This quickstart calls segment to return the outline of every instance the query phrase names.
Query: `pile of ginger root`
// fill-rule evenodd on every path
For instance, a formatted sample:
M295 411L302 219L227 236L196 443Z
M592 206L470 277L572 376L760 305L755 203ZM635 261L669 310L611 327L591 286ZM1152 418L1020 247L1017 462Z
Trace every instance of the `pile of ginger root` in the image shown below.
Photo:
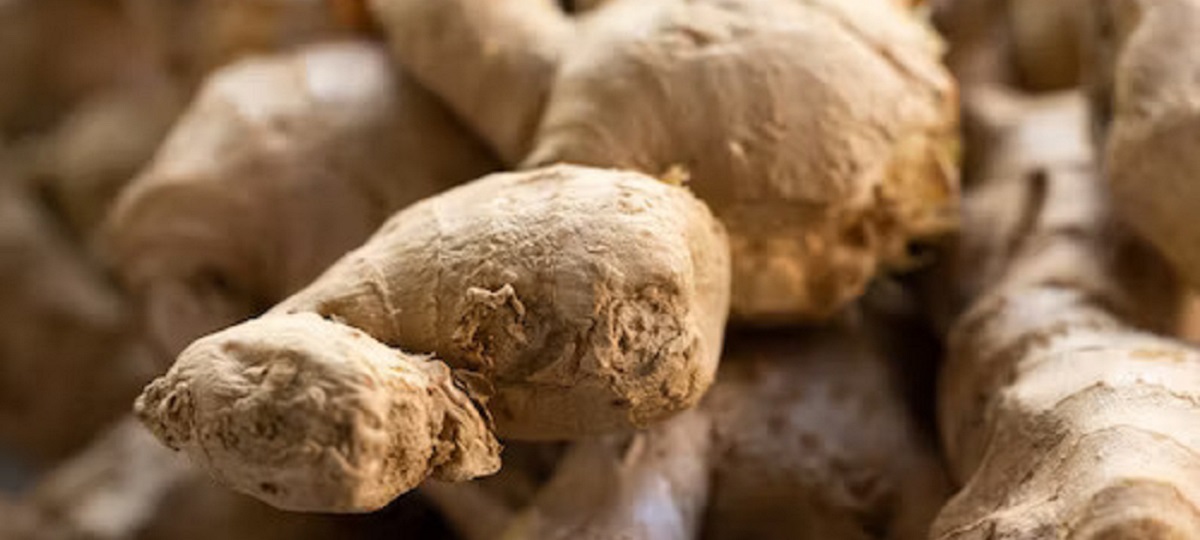
M593 539L1032 540L1200 538L1200 440L1188 437L1200 381L1200 256L1183 217L1200 193L1189 181L1200 169L1200 61L1200 0L0 0L0 540L324 539L424 538L476 540Z

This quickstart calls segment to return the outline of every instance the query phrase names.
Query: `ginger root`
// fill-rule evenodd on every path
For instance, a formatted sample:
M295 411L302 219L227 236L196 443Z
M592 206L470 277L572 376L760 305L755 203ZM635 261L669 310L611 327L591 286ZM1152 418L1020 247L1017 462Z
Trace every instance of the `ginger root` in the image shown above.
M1170 322L1177 292L1153 255L1143 250L1132 259L1124 244L1137 244L1107 216L1102 184L1084 144L1060 145L1074 150L1051 156L1016 145L1028 158L1022 173L988 179L968 193L961 254L977 262L961 271L987 274L979 295L953 326L939 392L939 418L944 446L952 471L963 488L942 511L934 525L934 538L1190 538L1200 536L1200 484L1186 473L1197 464L1196 444L1182 427L1197 421L1193 383L1200 374L1200 355L1184 344L1144 332L1140 327L1163 328ZM1075 141L1085 141L1084 102L1079 96L1064 105L1075 108Z
M825 318L859 295L879 268L906 267L908 243L935 237L953 228L958 184L952 158L957 146L955 85L939 63L939 42L906 8L891 0L730 1L612 0L574 19L549 0L376 0L370 3L400 62L444 100L511 165L534 167L560 162L636 170L686 181L730 229L734 269L733 315L746 321L785 322Z
M801 331L791 334L754 332L731 335L716 383L697 410L688 411L636 435L575 442L550 479L524 509L510 512L503 534L482 530L468 536L469 540L612 538L657 540L702 538L877 539L919 540L926 537L928 525L950 490L935 453L931 434L916 424L901 372L910 369L891 343L875 338L897 331L847 316L828 328ZM438 498L439 506L466 517L468 531L489 506L453 494ZM474 499L488 496L469 485L460 490ZM469 506L473 512L454 512L455 505ZM491 507L508 508L497 501ZM451 521L462 528L463 519Z
M728 245L723 228L687 191L635 173L562 166L526 172L492 175L421 202L393 216L372 239L331 267L318 280L259 318L198 340L185 350L167 375L150 385L137 402L137 412L165 444L184 451L225 483L279 507L298 510L359 511L377 508L431 476L458 481L495 472L499 465L497 435L521 439L571 438L649 425L696 403L714 377L729 301Z
M381 49L367 43L349 42L309 46L292 53L248 59L214 73L173 129L152 162L122 193L108 221L105 244L127 287L140 301L153 339L171 358L199 336L257 314L309 282L333 261L363 241L395 210L450 186L493 170L494 162L481 145L463 131L433 98L395 71Z
M1118 213L1161 251L1193 286L1200 285L1200 234L1195 227L1180 226L1180 216L1189 215L1200 200L1200 185L1194 178L1200 166L1200 110L1196 82L1200 74L1200 61L1183 52L1200 49L1200 3L1194 0L1116 1L1094 1L1090 28L1092 37L1091 92L1094 119L1100 131L1104 168Z

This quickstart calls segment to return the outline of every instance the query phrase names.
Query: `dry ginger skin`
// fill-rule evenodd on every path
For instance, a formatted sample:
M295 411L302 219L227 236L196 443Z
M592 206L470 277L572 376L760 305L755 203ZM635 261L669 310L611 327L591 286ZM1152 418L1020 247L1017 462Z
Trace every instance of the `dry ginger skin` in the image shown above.
M309 46L290 53L246 59L214 73L173 129L149 166L124 190L107 222L106 246L125 284L143 306L149 331L167 356L174 356L194 339L257 314L310 282L327 266L366 239L391 213L413 202L495 169L494 159L433 98L391 67L382 49L368 43L346 42Z
M1196 228L1181 224L1181 216L1191 215L1200 196L1200 183L1195 181L1200 162L1200 98L1200 61L1189 52L1200 50L1200 2L1193 0L1094 1L1091 22L1091 88L1095 120L1101 131L1104 166L1118 212L1165 255L1192 285L1200 285L1200 236Z
M1166 279L1147 283L1157 260L1147 252L1123 269L1120 232L1105 215L1103 187L1086 152L1030 158L1024 174L992 179L967 195L963 244L977 259L990 258L1003 263L989 270L992 280L953 326L939 394L940 427L949 464L964 489L944 508L933 528L936 539L1001 538L1200 538L1200 481L1189 473L1197 467L1197 444L1184 427L1197 421L1193 383L1200 380L1200 355L1184 344L1140 331L1139 324L1168 319L1161 312L1172 308ZM1085 126L1080 122L1075 138L1086 140Z
M399 60L416 78L441 97L511 165L538 166L559 162L630 169L685 180L730 229L734 266L733 315L740 320L777 323L824 318L860 294L880 268L905 267L909 243L937 236L953 227L958 186L953 157L957 145L955 85L939 63L940 43L913 15L892 0L701 0L611 0L579 17L569 18L550 0L374 0L371 5Z
M460 481L494 472L499 466L497 435L519 439L567 439L646 426L694 405L714 378L729 301L728 246L724 231L705 206L684 190L635 173L562 166L490 176L418 203L395 215L371 240L339 261L316 281L262 317L198 340L182 353L171 371L146 389L135 409L165 444L184 451L223 482L281 508L297 510L358 511L376 509L429 476Z
M574 443L552 477L522 511L513 511L494 499L490 507L478 500L488 495L472 484L452 486L459 494L438 497L439 505L466 519L452 520L468 540L575 539L688 539L692 538L869 539L919 540L927 537L929 523L950 492L930 435L915 424L901 376L904 365L874 330L891 331L849 316L828 328L791 333L743 333L729 338L716 382L699 407L630 437L611 437ZM499 514L511 521L499 535L492 517L490 531L473 527L480 517Z

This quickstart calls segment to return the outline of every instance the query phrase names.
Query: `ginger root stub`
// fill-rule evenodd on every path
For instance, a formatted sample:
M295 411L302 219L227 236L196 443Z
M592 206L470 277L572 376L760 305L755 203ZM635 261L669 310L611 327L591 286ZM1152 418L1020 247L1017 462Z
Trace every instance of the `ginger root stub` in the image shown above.
M566 439L643 427L694 405L713 380L729 303L729 249L723 226L687 190L635 173L565 166L494 175L418 203L394 216L370 241L335 264L322 277L260 318L201 339L185 350L169 373L148 387L136 406L140 416L166 444L182 449L225 483L285 509L355 511L378 508L430 475L457 481L494 472L499 465L497 436L527 439Z
M745 321L774 323L825 318L859 295L879 269L906 266L908 243L940 235L953 227L958 182L953 157L957 145L956 86L940 64L938 40L905 9L887 0L734 1L614 0L573 19L548 0L373 0L373 8L401 63L484 137L509 164L531 167L560 162L629 169L684 179L729 228L734 264L733 316Z

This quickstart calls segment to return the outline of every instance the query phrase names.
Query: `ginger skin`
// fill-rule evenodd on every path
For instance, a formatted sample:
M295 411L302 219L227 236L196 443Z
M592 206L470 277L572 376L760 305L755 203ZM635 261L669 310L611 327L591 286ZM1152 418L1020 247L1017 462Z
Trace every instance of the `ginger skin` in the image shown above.
M377 508L430 475L459 480L492 473L499 466L497 436L525 439L564 439L643 427L694 405L714 378L729 301L728 245L723 228L688 191L635 173L561 166L527 172L491 175L398 212L368 243L343 258L313 283L260 318L201 339L185 350L169 373L148 387L135 409L164 443L181 450L230 486L287 510L361 511Z
M890 0L735 1L611 0L579 17L569 18L551 0L376 0L370 3L400 62L481 134L510 166L535 167L559 162L634 170L683 179L729 228L734 261L733 317L766 324L824 319L861 293L879 269L906 267L908 243L938 236L953 228L958 183L952 159L957 142L955 85L938 62L939 42L905 8ZM822 50L822 55L798 54L806 50Z
M847 316L830 327L793 333L757 332L736 334L730 337L716 382L699 407L632 436L616 436L574 443L550 478L523 508L514 508L475 485L437 487L450 493L437 498L440 506L465 519L451 519L471 540L572 539L678 539L707 538L852 539L885 538L917 540L927 537L928 525L949 493L948 481L935 454L933 437L915 424L899 373L913 367L891 352L896 344L875 339L891 331ZM474 528L482 515L490 515L490 528Z
M1152 254L1144 250L1132 260L1124 244L1135 244L1107 215L1101 182L1084 144L1060 145L1071 150L1055 156L1016 146L1026 157L1024 172L989 178L969 192L960 254L976 262L963 271L987 274L977 296L952 326L939 395L939 418L945 451L955 478L964 487L942 511L934 525L933 537L940 540L987 538L1190 538L1200 536L1200 484L1184 473L1197 465L1195 443L1181 426L1196 422L1194 384L1200 373L1200 356L1187 345L1144 332L1141 327L1166 328L1178 294ZM1075 140L1086 141L1083 100L1068 102L1078 120ZM1012 164L1020 157L1002 156Z

